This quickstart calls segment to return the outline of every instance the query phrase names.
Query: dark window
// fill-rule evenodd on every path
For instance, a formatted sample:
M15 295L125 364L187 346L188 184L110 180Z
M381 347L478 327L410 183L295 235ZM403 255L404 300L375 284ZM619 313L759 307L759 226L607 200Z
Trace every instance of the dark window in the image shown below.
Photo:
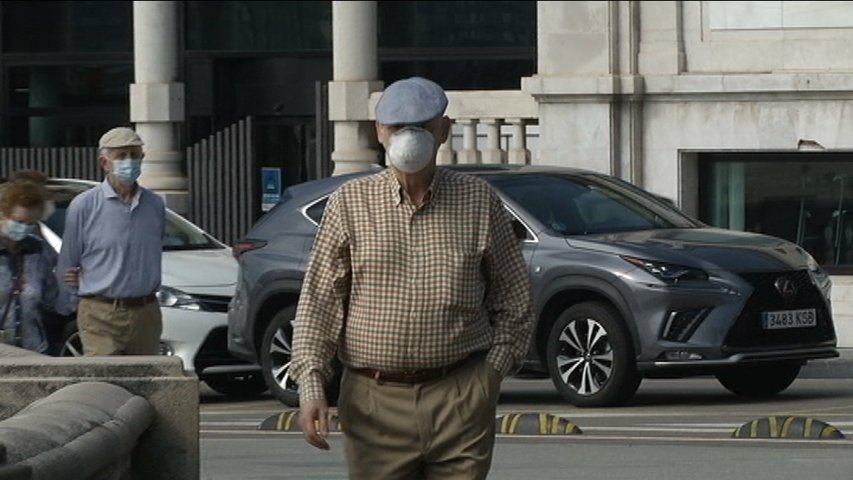
M379 47L384 48L424 48L517 47L534 47L536 43L536 1L380 1L378 5L379 31Z
M4 53L37 52L41 53L58 52L111 52L128 53L133 51L133 22L131 1L2 1L3 22L2 29Z
M477 58L457 60L416 60L384 61L380 64L381 76L387 84L400 79L415 76L420 76L428 78L436 82L447 90L520 90L520 78L533 75L535 68L535 62L534 58L522 59L507 58L503 59Z
M331 1L289 1L285 2L255 1L188 1L187 6L187 49L195 51L283 51L306 50L328 50L332 49L331 24Z
M783 238L801 245L822 265L853 265L853 163L849 153L744 153L740 154L705 154L700 157L700 219L709 224L719 227L763 233Z
M315 203L306 209L305 213L311 220L317 224L319 224L321 220L326 207L328 201L328 197L326 197Z
M469 1L385 1L378 4L380 76L386 83L416 75L430 78L449 90L492 89L520 89L520 77L532 76L535 71L536 25L536 1L505 1L491 2Z
M10 103L4 111L10 134L10 146L54 147L63 146L93 146L103 132L116 125L127 124L129 115L129 97L128 86L133 80L132 64L110 65L13 66L8 68L7 97Z

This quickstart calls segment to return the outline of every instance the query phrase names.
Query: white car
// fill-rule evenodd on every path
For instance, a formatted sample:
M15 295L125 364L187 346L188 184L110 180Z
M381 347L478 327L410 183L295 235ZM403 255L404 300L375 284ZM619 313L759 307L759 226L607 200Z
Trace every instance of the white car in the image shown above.
M163 316L163 330L161 338L161 354L181 357L186 373L194 373L210 387L220 393L235 396L254 396L266 390L259 367L231 356L227 348L227 316L228 304L234 293L237 275L237 264L232 256L230 248L176 213L167 209L161 286L157 293ZM98 184L97 182L74 179L50 179L47 186L53 195L57 210L41 224L41 234L55 251L59 251L67 207L74 196ZM82 351L75 321L67 321L55 335L54 353L65 356L81 355Z

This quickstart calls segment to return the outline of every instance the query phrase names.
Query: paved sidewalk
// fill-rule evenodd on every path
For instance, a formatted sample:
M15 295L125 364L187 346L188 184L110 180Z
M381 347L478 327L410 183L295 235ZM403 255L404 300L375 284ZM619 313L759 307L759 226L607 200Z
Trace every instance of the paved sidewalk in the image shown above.
M853 378L853 348L839 348L840 357L829 359L809 361L801 371L799 377L802 378Z

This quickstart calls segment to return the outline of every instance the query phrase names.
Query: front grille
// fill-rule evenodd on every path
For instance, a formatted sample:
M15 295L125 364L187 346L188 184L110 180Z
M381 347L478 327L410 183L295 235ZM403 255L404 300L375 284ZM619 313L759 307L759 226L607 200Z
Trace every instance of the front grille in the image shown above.
M728 333L723 348L724 353L728 350L758 349L816 344L834 340L835 334L829 310L821 292L812 282L807 271L740 274L743 278L753 286L754 290L737 320ZM816 327L772 330L764 330L761 323L761 313L767 311L789 310L814 308L817 312ZM786 300L776 288L774 284L780 277L786 277L796 286L796 295Z
M194 362L196 372L201 372L205 369L212 366L224 366L250 364L248 362L238 359L229 352L227 346L227 327L222 326L211 330L198 352Z
M225 296L205 295L193 294L200 304L202 311L210 311L214 312L227 313L229 303L232 297Z

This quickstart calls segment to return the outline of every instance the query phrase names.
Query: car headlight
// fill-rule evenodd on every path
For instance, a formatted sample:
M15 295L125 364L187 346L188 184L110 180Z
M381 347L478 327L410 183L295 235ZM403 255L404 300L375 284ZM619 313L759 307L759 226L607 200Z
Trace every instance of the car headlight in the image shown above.
M811 254L800 248L797 248L805 258L809 274L811 276L812 280L824 293L824 294L828 300L830 298L831 286L831 281L829 276L826 271L822 269L819 263L815 260Z
M803 255L805 256L808 269L810 272L818 274L824 274L823 270L813 256L804 250L800 250Z
M703 270L696 268L681 265L649 260L627 256L621 256L624 260L644 270L665 283L669 285L675 285L683 281L705 281L709 278L707 273Z
M161 306L162 307L178 308L190 310L201 310L201 306L198 299L187 293L171 287L161 286L157 292L156 295Z

